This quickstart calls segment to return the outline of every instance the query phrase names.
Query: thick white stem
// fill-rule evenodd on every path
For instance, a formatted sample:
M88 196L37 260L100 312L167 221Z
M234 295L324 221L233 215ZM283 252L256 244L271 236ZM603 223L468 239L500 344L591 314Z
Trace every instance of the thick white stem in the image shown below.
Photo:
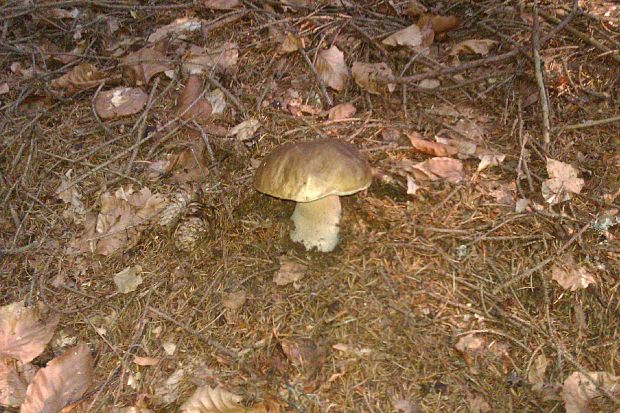
M330 252L335 248L339 240L339 223L341 215L341 206L338 195L331 195L316 201L301 203L297 203L293 214L291 217L295 225L295 229L291 232L290 236L293 241L301 243L305 246L306 250L310 250L315 247L322 252Z

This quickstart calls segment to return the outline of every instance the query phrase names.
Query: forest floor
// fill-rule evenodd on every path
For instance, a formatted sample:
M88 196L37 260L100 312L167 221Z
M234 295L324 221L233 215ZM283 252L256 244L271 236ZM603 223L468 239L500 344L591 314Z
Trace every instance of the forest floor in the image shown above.
M68 0L60 3L9 1L0 10L0 306L0 402L10 411L52 411L31 407L41 402L71 405L67 411L146 412L480 412L616 412L620 410L620 6L604 0L519 2L469 1L278 1L113 2ZM340 243L333 252L307 251L289 238L294 202L269 197L253 189L253 175L261 160L280 144L327 138L345 141L357 147L373 168L373 182L367 190L344 198ZM49 332L30 357L10 351L8 327L19 301L36 310L38 327ZM78 343L84 343L92 372L87 382L76 383L70 366L42 384L43 367ZM202 400L202 407L187 407L189 398ZM229 406L207 406L220 396ZM9 371L18 375L20 384L9 383Z

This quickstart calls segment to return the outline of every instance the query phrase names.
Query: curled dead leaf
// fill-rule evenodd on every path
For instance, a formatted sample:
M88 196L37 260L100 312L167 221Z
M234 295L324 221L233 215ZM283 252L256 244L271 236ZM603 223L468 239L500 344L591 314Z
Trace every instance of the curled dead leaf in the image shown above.
M305 371L308 375L312 375L319 371L324 362L325 354L324 350L311 339L307 338L298 338L296 339L282 339L280 342L283 352L291 363L295 366Z
M144 85L148 84L151 78L157 74L169 70L169 66L165 65L166 59L165 55L159 50L157 46L149 46L141 49L130 54L121 60L121 64L123 67L123 76L130 85Z
M280 46L279 51L282 53L292 53L297 51L303 47L301 39L290 32L287 32L286 36L283 40Z
M204 96L203 81L199 75L194 74L189 76L185 86L178 99L176 110L177 115L186 120L193 119L199 122L208 118L212 111L212 107L209 101Z
M547 171L550 178L544 181L541 188L542 195L546 202L553 205L562 202L570 200L573 194L579 194L585 183L583 179L579 178L577 169L571 165L547 157Z
M393 77L393 73L389 66L385 63L372 63L354 62L352 68L353 77L356 83L359 87L372 94L380 94L384 91L393 92L395 89L395 84L386 84L377 81L380 80Z
M295 261L286 256L281 256L279 259L280 263L280 267L274 276L273 280L276 285L280 286L287 285L291 283L297 284L304 276L306 266Z
M462 161L456 159L445 157L435 157L419 163L410 165L409 170L418 180L429 180L434 181L441 180L445 180L452 183L458 183L464 179L464 173Z
M228 10L240 7L242 2L239 0L204 0L204 7L208 9L217 10Z
M94 66L88 63L81 63L80 65L76 66L69 72L56 79L52 80L50 87L53 89L63 89L70 93L75 93L79 91L99 86L102 82L106 80L106 74L100 71Z
M51 360L45 368L39 370L35 375L27 390L26 398L21 407L20 413L32 413L57 412L67 405L75 402L81 398L91 384L93 376L93 362L88 345L81 343L65 351L62 355Z
M434 37L434 33L430 27L431 26L420 26L413 24L404 29L396 32L384 39L382 43L389 46L402 46L415 47L420 46L427 47L432 44Z
M0 405L15 407L17 407L21 405L26 396L27 383L17 370L16 361L12 360L8 358L0 357Z
M352 116L356 113L356 109L354 105L350 103L344 103L335 106L329 109L328 114L328 120L338 120L350 118Z
M228 71L233 69L237 65L239 53L239 48L236 42L225 42L218 46L207 48L200 47L195 45L191 45L182 66L184 71L191 75L194 74L199 74L209 70Z
M204 21L200 19L184 17L175 20L170 24L160 27L151 34L148 38L148 43L155 43L160 41L169 37L183 38L187 33L200 30Z
M615 376L606 372L598 371L600 372L589 372L587 375L580 372L574 372L564 381L561 392L561 396L565 404L566 413L588 413L590 410L588 406L591 399L600 395L600 392L594 383L596 383L606 391L619 393L618 389L620 385L620 376Z
M453 16L445 16L430 14L424 14L420 16L417 22L418 27L423 27L430 22L431 27L433 31L437 34L443 33L457 28L460 23L459 17Z
M418 133L414 132L412 133L408 133L407 135L414 149L420 152L440 157L448 157L456 155L458 153L458 149L453 146L447 145L442 143L429 141L421 138Z
M131 115L137 113L143 108L147 101L148 97L146 93L141 88L135 88L119 87L114 89L102 92L98 94L95 100L95 109L99 117L105 120Z
M482 56L488 55L490 48L499 42L493 40L487 39L469 39L461 42L453 46L450 54L454 55L463 54L478 54Z
M219 386L215 388L208 386L204 386L196 389L194 393L181 405L180 409L181 413L241 413L246 411L241 404L242 397L227 391Z
M339 91L343 90L349 75L347 67L344 60L344 54L334 45L329 48L318 53L315 66L318 73L322 80L330 87L335 90Z
M574 291L587 288L590 284L594 284L595 280L593 276L589 274L585 266L576 264L574 257L570 254L565 254L560 259L558 263L551 268L552 279L556 281L560 286L566 290Z
M44 322L40 321L36 310L32 307L25 307L23 300L0 307L0 358L6 357L18 360L24 364L30 362L42 352L49 341L52 337L55 329L59 321L59 315L54 315Z

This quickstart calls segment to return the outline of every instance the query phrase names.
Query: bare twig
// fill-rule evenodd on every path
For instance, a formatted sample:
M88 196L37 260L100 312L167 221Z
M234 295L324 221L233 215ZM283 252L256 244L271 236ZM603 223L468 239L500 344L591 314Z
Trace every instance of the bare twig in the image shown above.
M540 35L538 13L538 2L535 0L533 8L532 46L533 50L534 62L536 78L539 89L541 109L542 109L542 128L543 140L546 147L550 144L550 122L549 117L548 94L545 86L540 55Z

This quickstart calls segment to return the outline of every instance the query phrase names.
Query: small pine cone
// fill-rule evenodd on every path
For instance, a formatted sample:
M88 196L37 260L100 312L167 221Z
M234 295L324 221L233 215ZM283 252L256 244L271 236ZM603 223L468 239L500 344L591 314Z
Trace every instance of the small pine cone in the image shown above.
M175 246L180 250L184 252L190 252L195 248L199 241L205 237L207 233L207 225L205 221L198 217L190 217L180 223L175 232L174 237Z
M179 219L184 213L190 203L196 198L196 192L183 190L173 194L171 200L161 213L158 223L162 226L171 229L177 223Z

